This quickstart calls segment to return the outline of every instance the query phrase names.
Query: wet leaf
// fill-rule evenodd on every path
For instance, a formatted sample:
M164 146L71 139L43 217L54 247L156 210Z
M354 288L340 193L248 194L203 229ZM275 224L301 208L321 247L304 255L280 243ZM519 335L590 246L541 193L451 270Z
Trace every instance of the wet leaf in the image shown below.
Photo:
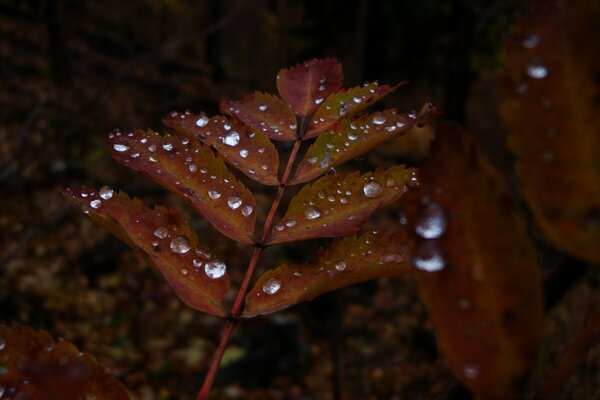
M372 173L367 173L361 176L358 171L347 175L335 174L324 177L311 184L304 187L291 201L284 217L273 229L268 244L273 244L303 240L320 237L334 237L346 235L356 232L368 219L377 208L387 205L397 200L407 189L407 184L414 175L414 171L400 166L396 166L385 170L379 169Z
M166 136L161 136L156 133L138 130L130 133L113 132L109 136L113 157L120 163L134 170L142 172L166 188L180 195L199 211L214 227L227 236L237 241L245 243L253 243L252 237L256 216L255 210L256 206L254 197L250 191L230 173L222 159L194 138Z
M13 329L5 325L0 325L0 398L8 399L50 400L54 399L73 400L87 399L112 400L131 399L123 385L111 375L109 371L88 353L80 352L72 343L62 340L54 342L47 332L23 328Z
M182 113L172 112L162 121L168 126L188 137L197 139L215 148L225 159L229 163L251 178L266 185L279 185L277 176L278 172L279 158L277 150L271 141L263 134L247 127L235 120L230 120L222 116L216 116L209 119L204 114Z
M285 141L291 141L296 140L297 122L296 116L287 104L277 97L269 94L256 92L239 101L223 101L221 105L221 111L235 118L236 118L250 127L264 134L274 140Z
M432 150L432 158L422 165L418 172L419 188L406 195L408 221L416 245L412 252L412 261L419 286L420 296L427 308L441 349L457 377L472 391L484 397L495 398L508 398L514 395L517 387L530 372L534 364L539 346L542 322L541 279L536 252L527 236L524 224L518 215L506 184L480 153L473 139L457 127L447 126L440 132Z
M417 118L404 114L399 114L394 110L389 109L383 112L376 112L353 121L345 120L335 127L320 135L308 149L303 159L297 169L290 184L296 184L310 181L326 172L330 168L340 165L351 159L361 156L382 143L402 135L417 123Z
M562 3L556 1L538 2L532 16L518 24L514 33L515 40L509 44L507 63L506 91L507 100L502 106L502 114L510 132L510 146L518 158L517 171L525 197L542 232L558 248L594 263L600 263L600 118L600 103L597 98L600 91L600 53L597 48L600 38L600 8L591 1L577 1Z
M277 84L278 90L281 96L299 116L308 116L330 95L339 89L342 84L342 66L337 60L330 58L328 59L313 59L286 69L280 70L277 77Z
M323 102L310 119L311 119L309 127L304 139L308 139L316 136L328 129L335 123L345 118L349 118L378 101L395 90L399 85L391 87L387 85L379 86L377 82L373 82L364 85L355 87L347 90L343 89L331 95Z
M146 206L138 199L131 199L124 193L115 193L105 187L99 191L85 188L78 190L66 189L62 192L85 212L95 222L104 227L120 239L142 254L147 260L159 270L182 301L191 307L210 314L222 316L226 314L222 304L229 287L229 280L224 263L211 255L209 251L202 247L196 234L175 210L159 206L152 209Z
M400 275L409 271L408 250L405 231L392 234L368 232L359 237L351 236L336 240L328 249L320 251L312 262L307 264L284 265L268 271L261 276L246 297L244 317L251 317L261 314L268 314L292 306L301 302L311 300L318 295L344 287L376 278Z

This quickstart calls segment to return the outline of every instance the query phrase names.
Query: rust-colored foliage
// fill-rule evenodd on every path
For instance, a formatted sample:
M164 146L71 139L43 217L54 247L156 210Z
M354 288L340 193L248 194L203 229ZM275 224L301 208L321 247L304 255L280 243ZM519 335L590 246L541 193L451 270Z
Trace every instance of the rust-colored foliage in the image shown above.
M72 344L63 340L55 342L46 332L23 328L14 329L0 324L0 398L8 400L28 399L33 400L51 400L55 399L70 400L92 399L101 400L127 400L131 398L122 384L115 379L105 367L97 362L95 358L87 353L81 352Z
M499 398L515 395L517 387L530 372L534 364L539 343L542 319L541 277L538 268L536 252L526 234L523 222L518 216L506 184L481 155L473 139L455 126L446 126L440 133L432 151L432 156L418 171L419 188L408 195L407 214L412 234L416 243L412 253L412 263L415 268L421 296L429 311L439 344L456 375L469 389L484 397Z
M98 191L84 188L77 191L67 189L63 192L97 223L103 226L116 236L138 251L161 272L169 284L181 299L191 307L210 314L224 316L225 312L222 303L229 287L229 281L223 261L213 257L208 250L202 247L196 234L176 211L163 207L149 208L137 199L131 199L124 193L113 193L112 189L105 187Z
M407 238L405 232L400 231L394 234L375 232L367 232L359 237L353 236L345 237L336 241L327 249L321 251L312 262L305 264L289 265L285 264L267 272L260 277L247 295L244 317L251 317L261 314L269 314L301 302L310 300L319 295L339 288L380 277L401 275L409 271Z
M552 1L536 1L532 15L518 24L515 30L515 40L509 44L507 63L509 75L505 77L507 99L502 108L504 119L511 133L510 144L518 159L517 170L524 194L543 233L557 247L591 262L600 263L600 156L600 105L598 101L600 68L600 53L597 48L600 41L600 8L596 2L585 0L564 2Z

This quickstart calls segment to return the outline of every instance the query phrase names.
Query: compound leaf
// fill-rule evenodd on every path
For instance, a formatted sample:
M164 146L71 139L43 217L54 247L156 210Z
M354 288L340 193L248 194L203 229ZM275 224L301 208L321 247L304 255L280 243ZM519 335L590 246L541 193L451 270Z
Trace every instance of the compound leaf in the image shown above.
M296 116L287 104L277 97L270 94L255 92L238 101L223 101L221 104L221 111L239 120L255 130L263 133L267 136L274 140L283 141L291 141L296 140L297 122Z
M105 187L99 191L84 188L80 190L64 189L63 193L77 205L97 223L104 227L120 239L142 254L147 260L159 270L182 301L192 308L214 315L222 316L226 314L222 304L229 287L229 278L225 272L226 268L222 261L213 257L209 252L200 245L197 235L175 210L159 206L152 209L146 206L139 199L131 199L124 193L113 193L112 189Z
M485 398L513 398L518 385L528 376L535 362L542 326L542 304L541 279L536 252L526 233L525 225L517 213L507 185L480 153L473 139L456 127L448 126L441 130L432 150L432 157L420 167L418 174L419 188L406 195L406 211L415 247L411 254L421 298L428 310L441 349L458 379L474 392Z
M229 163L251 178L266 185L279 185L278 176L279 155L275 147L268 137L256 130L251 129L235 120L230 120L222 116L216 116L209 119L204 114L182 113L172 112L162 121L168 126L188 137L197 139L215 148L225 159Z
M409 271L408 250L405 231L392 234L368 232L359 237L351 236L336 240L328 249L320 251L312 262L307 264L283 265L264 273L257 281L246 297L246 302L243 317L251 317L261 314L268 314L294 305L301 302L310 300L321 294L361 282L382 277L404 274Z
M222 159L195 139L174 137L169 135L161 136L156 133L137 130L126 134L116 131L109 135L113 156L117 162L134 170L142 172L166 188L181 196L193 206L218 230L234 240L245 243L253 243L252 236L256 218L254 197L250 191L230 173Z
M102 400L127 400L131 398L123 385L111 375L109 371L88 353L80 352L72 343L62 340L55 341L44 331L37 332L28 328L11 328L5 325L0 325L0 393L3 399L20 399L43 400L61 399L68 400L93 399Z
M308 116L330 95L339 89L342 84L342 66L337 60L331 58L327 59L313 59L286 69L280 70L277 77L277 87L281 96L299 116Z
M267 244L272 244L303 240L320 237L334 237L346 235L356 232L368 219L377 208L387 205L397 200L408 189L406 184L414 175L414 171L400 166L396 166L385 170L379 169L372 173L367 173L361 176L358 171L347 175L335 174L324 177L311 184L304 187L291 201L283 219L276 225Z
M518 157L517 172L526 199L541 230L554 245L563 250L593 263L600 263L600 158L600 103L597 96L600 91L600 53L597 46L600 41L600 9L594 2L585 0L562 3L555 1L537 2L532 15L517 25L514 34L516 40L509 43L506 82L507 101L502 105L502 114L510 132L509 144Z

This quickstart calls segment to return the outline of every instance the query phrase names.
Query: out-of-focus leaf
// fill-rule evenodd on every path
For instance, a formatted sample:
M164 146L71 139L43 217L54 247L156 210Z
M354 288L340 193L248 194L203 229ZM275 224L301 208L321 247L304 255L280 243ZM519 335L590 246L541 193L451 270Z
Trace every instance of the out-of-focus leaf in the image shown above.
M209 119L204 114L182 113L172 112L162 120L168 126L180 133L191 138L196 138L216 149L225 159L229 163L251 178L266 185L279 185L277 176L278 172L279 158L277 150L269 138L256 130L252 130L235 120L229 120L222 116L216 116Z
M398 114L395 110L391 109L383 112L376 112L353 121L345 120L319 136L309 148L294 175L291 184L296 184L309 181L323 174L328 168L338 166L351 159L361 156L380 144L403 134L418 123L417 115Z
M98 191L85 188L78 190L66 189L62 192L77 205L97 223L101 225L140 253L159 270L182 301L191 307L210 314L222 316L226 314L222 304L229 287L229 280L224 263L210 254L199 242L197 235L175 210L159 206L152 209L146 206L138 199L131 199L124 193L113 193L112 189L105 187Z
M311 263L292 265L285 264L263 274L246 297L243 317L251 317L261 314L268 314L294 305L301 302L310 300L321 294L354 284L381 277L401 275L409 271L408 248L405 232L401 231L394 234L367 232L359 237L351 236L337 240L328 249L320 251Z
M335 174L324 177L311 184L304 187L291 201L284 217L275 227L267 244L272 244L303 240L320 237L336 237L350 234L356 232L368 219L377 208L387 205L397 200L408 189L406 184L414 175L414 170L406 169L400 165L385 170L379 169L372 173L367 173L361 176L358 171L347 175Z
M517 213L507 185L480 153L473 139L456 127L448 126L441 130L432 150L432 158L422 165L418 172L419 188L406 195L408 221L416 244L412 252L412 261L419 286L420 296L427 307L442 351L456 375L470 390L484 397L495 398L512 398L517 387L530 372L534 364L539 346L542 323L541 279L536 252L527 236L524 224Z
M270 94L256 92L239 101L223 101L221 104L221 111L239 120L254 129L265 134L273 140L286 141L291 141L296 140L297 122L296 116L287 104L277 97Z
M600 101L600 52L597 47L600 42L600 8L596 2L583 0L565 2L549 1L537 1L532 15L516 26L515 41L509 43L507 69L509 74L506 78L507 100L502 106L502 114L511 134L509 140L512 149L518 157L517 172L522 184L525 197L541 230L554 245L563 250L594 263L600 263Z
M312 116L307 133L303 138L308 139L316 136L325 131L335 123L345 118L349 118L378 101L395 90L399 85L391 87L387 85L379 86L377 82L373 82L364 85L355 87L347 90L343 89L329 96L320 106Z
M308 116L330 95L339 89L342 84L342 66L337 60L331 58L327 59L313 59L286 69L280 70L277 77L277 87L281 96L299 116Z
M194 138L166 136L161 136L156 133L138 130L130 133L113 132L109 135L113 156L118 162L134 170L142 172L163 186L180 195L192 205L218 230L234 240L245 243L253 243L252 236L256 218L254 197L250 191L230 173L222 159Z
M130 396L124 386L110 374L106 367L98 363L94 357L87 353L79 351L72 343L62 340L56 342L44 331L37 332L27 328L14 329L0 324L0 399L11 399L50 400L56 399L71 400L91 399L104 400L129 400Z

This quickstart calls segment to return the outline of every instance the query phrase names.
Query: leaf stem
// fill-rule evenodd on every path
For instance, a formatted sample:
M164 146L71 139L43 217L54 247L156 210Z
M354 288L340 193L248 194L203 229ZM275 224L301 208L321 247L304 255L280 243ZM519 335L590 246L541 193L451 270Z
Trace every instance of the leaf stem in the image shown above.
M242 282L235 299L226 324L221 334L219 344L213 355L208 371L196 400L206 400L216 377L221 361L237 321L243 310L244 300L256 266L269 234L273 219L279 206L287 184L297 155L302 143L301 137L306 124L301 124L300 132L291 152L277 192L263 226L259 242L255 244L254 249Z

